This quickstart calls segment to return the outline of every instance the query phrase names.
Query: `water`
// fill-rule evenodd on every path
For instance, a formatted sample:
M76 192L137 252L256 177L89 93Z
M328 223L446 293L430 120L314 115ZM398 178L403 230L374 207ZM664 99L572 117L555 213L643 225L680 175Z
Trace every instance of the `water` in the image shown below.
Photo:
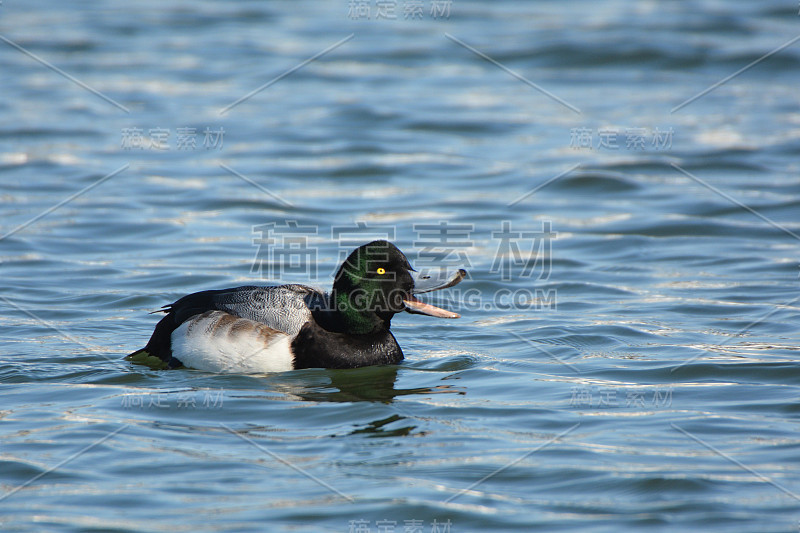
M59 2L43 0L0 5L0 35L99 93L94 94L6 42L0 43L0 198L2 449L0 520L4 531L566 531L797 531L800 512L797 355L800 113L796 102L800 52L794 42L694 101L683 103L797 36L797 6L787 2L450 2L449 12L405 17L406 3L396 2L394 12L351 12L351 2ZM356 223L385 232L419 265L435 247L428 227L445 222L457 245L449 259L468 268L472 277L447 295L464 317L453 322L404 314L392 327L408 358L401 366L340 371L313 369L266 376L216 375L188 370L158 372L120 360L145 343L158 317L147 313L191 291L267 281L301 281L325 287L347 244L333 232L352 231ZM289 236L290 221L298 223L303 250L294 268L258 239ZM515 260L513 243L526 258L536 244L540 261L528 269Z

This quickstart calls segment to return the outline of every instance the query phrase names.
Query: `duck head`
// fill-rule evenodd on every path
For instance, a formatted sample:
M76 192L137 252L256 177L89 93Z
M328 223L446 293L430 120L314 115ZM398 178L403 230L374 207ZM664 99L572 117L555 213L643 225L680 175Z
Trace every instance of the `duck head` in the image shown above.
M349 333L368 333L381 328L388 328L392 317L397 313L405 311L443 318L459 318L459 314L422 302L414 295L457 285L467 274L463 269L447 275L420 275L411 266L405 255L393 244L384 240L377 240L364 245L352 252L342 264L335 277L331 293L332 303L341 315Z

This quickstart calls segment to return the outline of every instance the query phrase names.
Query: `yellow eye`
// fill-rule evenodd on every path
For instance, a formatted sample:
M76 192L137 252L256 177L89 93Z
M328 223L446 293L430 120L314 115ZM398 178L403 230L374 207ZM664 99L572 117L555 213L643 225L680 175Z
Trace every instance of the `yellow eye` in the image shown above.
M381 267L376 270L377 274L382 275L386 273L386 270L383 268Z

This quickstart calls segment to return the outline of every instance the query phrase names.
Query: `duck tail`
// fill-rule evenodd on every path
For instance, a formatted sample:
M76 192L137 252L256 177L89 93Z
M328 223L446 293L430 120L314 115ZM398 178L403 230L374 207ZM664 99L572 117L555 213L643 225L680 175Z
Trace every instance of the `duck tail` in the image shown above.
M149 353L146 348L142 348L131 353L125 356L125 360L135 361L140 358L145 357L149 357Z
M146 366L153 370L163 370L171 368L168 362L166 362L159 358L150 354L146 347L145 347L126 356L124 359L133 363Z

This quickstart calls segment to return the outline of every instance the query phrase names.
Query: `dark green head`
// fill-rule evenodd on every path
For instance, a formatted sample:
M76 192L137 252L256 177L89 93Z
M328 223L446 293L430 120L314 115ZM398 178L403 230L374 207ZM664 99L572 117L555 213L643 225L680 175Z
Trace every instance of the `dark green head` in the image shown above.
M435 286L421 289L415 286L422 283L404 254L393 244L384 240L377 240L364 245L352 252L341 266L335 277L332 292L332 303L341 315L347 332L357 334L370 333L382 328L388 329L392 318L396 313L405 311L449 318L458 318L457 314L420 302L413 296L414 292L425 292L454 285L462 280L466 273L462 270Z

